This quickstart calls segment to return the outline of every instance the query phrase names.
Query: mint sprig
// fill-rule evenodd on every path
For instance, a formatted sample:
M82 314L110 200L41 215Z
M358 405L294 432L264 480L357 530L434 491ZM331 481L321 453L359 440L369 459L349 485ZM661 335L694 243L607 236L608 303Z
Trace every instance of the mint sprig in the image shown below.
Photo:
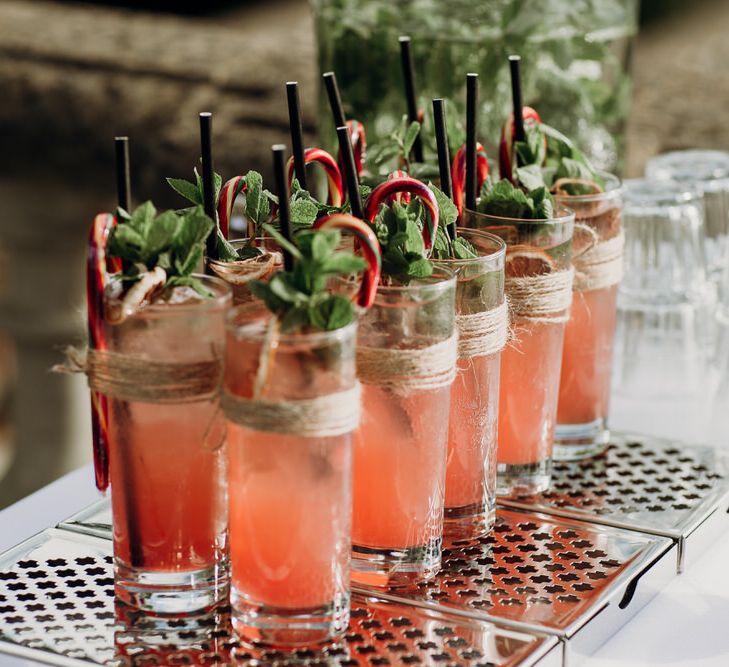
M375 233L380 243L382 255L382 274L406 285L410 280L429 277L433 270L432 264L425 255L425 248L422 236L422 219L425 214L424 209L419 199L413 199L406 207L396 201L390 206L382 204L374 220Z
M245 202L245 216L254 223L256 230L260 230L261 226L270 219L270 203L275 199L271 193L264 189L261 174L252 170L245 175L244 180L246 185ZM194 172L195 182L177 178L166 178L167 182L176 192L195 205L203 205L203 185L201 177L195 167ZM260 254L260 250L253 246L247 246L236 253L235 248L227 241L218 226L215 250L215 256L210 259L229 262ZM222 186L222 178L220 174L214 172L214 199L217 208Z
M526 130L526 142L516 142L514 146L520 167L514 167L513 173L514 181L525 190L532 191L544 186L550 188L561 178L589 181L604 189L605 183L584 153L580 151L570 139L551 126L541 123L528 126ZM595 191L590 186L578 183L565 183L561 189L571 195L589 194Z
M136 282L144 272L160 267L165 270L167 276L166 287L185 285L192 287L199 293L206 296L210 295L199 280L191 275L202 265L206 239L215 226L199 205L180 212L166 211L158 215L155 206L148 200L130 214L118 209L118 223L110 235L108 250L109 254L122 259L122 279L129 282Z
M354 308L351 302L343 296L326 291L328 279L335 276L358 273L366 268L365 260L346 252L334 252L340 240L340 232L336 230L312 231L300 231L295 238L295 243L291 243L270 225L264 225L266 231L286 250L295 258L294 270L276 272L268 282L252 281L250 285L252 293L263 301L269 309L280 319L282 332L291 332L319 330L327 331L341 328L354 320Z
M517 219L546 219L554 217L554 200L548 189L543 185L526 192L515 186L507 179L503 179L495 183L488 177L482 187L480 199L477 204L477 211L493 216Z
M433 192L438 203L439 211L439 223L433 246L432 257L436 259L467 259L479 256L470 242L461 237L451 240L446 229L452 224L456 224L458 217L458 210L455 204L439 189L430 183L429 188Z

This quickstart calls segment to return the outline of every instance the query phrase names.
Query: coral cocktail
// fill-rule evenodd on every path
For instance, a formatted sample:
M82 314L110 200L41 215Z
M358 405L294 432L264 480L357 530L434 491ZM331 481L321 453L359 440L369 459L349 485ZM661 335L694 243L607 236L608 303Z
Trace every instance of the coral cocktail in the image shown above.
M576 270L572 305L565 333L554 454L556 459L574 459L595 455L605 448L609 434L607 429L613 349L616 320L618 284L622 276L623 233L621 227L621 193L619 181L615 177L604 175L605 190L593 183L591 192L575 195L557 192L556 199L576 212L576 225L573 246L573 261Z

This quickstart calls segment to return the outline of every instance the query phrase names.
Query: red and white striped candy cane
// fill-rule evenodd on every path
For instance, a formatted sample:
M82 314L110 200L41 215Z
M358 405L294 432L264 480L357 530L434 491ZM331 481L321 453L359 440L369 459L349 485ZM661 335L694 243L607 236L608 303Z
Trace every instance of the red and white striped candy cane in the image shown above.
M499 158L499 163L500 177L513 181L514 151L514 141L515 129L513 112L503 125L500 141ZM525 125L530 124L540 123L541 119L536 110L531 107L525 106L522 111ZM546 136L544 140L546 148Z
M458 209L459 216L462 215L465 203L466 161L466 147L465 144L459 148L453 160L451 169L452 173L452 178L453 200ZM477 153L476 160L476 193L480 192L482 185L488 176L489 170L487 155L485 149L480 142L476 144Z
M380 278L381 268L381 257L379 241L371 227L363 221L349 214L337 213L320 218L313 225L314 229L341 229L351 232L358 241L357 246L361 251L367 264L367 268L363 274L361 286L358 295L358 305L368 309L374 302Z
M305 164L316 163L320 164L324 170L327 178L327 205L334 207L341 207L343 203L343 183L339 167L336 161L328 152L318 148L307 148L304 153L304 158ZM288 160L288 182L290 188L293 181L295 168L293 157Z
M220 230L225 238L229 239L230 222L235 201L239 194L246 192L247 188L246 181L244 176L235 176L227 181L221 188L218 204L218 214ZM248 234L249 238L255 238L256 234L255 228L252 229L254 223L248 222Z
M411 194L407 192L399 192L394 194L389 198L388 203L397 202L406 207L412 200ZM398 169L388 175L387 180L392 180L402 178L407 178L408 174L404 170Z
M426 210L426 221L422 231L423 239L426 250L431 250L436 235L439 222L439 211L437 201L431 190L423 183L415 178L403 177L386 181L375 187L367 200L365 208L365 217L371 224L374 220L381 204L389 202L392 195L399 192L406 192L421 198Z
M100 214L95 217L91 227L88 242L86 272L88 335L90 348L100 350L106 347L103 331L104 309L104 291L108 282L107 266L118 270L118 260L112 257L107 265L106 251L109 235L116 223L114 216L110 214ZM93 453L96 487L103 492L108 486L109 480L108 402L106 396L92 390L91 395L92 419Z

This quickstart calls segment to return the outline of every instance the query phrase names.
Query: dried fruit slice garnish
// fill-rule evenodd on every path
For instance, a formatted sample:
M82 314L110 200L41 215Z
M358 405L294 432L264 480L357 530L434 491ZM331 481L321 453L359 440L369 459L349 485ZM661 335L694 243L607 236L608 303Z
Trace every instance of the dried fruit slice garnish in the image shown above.
M548 255L543 249L532 246L524 245L517 245L508 247L505 262L505 273L507 277L516 278L548 274L558 270L555 260Z
M265 280L276 270L283 266L283 256L281 252L264 251L260 254L243 260L230 262L211 262L210 267L213 272L230 284L237 285L243 285L252 280Z

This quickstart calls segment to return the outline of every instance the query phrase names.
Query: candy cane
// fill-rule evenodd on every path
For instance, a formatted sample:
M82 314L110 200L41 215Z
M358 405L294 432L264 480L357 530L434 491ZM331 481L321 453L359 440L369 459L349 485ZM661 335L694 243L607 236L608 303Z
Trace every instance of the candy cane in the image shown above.
M218 206L218 213L220 229L224 237L228 240L229 234L230 222L235 201L239 194L246 192L247 188L246 180L244 176L237 176L230 179L222 186L219 197ZM248 234L249 238L255 238L256 234L255 229L250 221L248 221Z
M400 192L395 194L394 194L388 199L388 203L397 202L406 207L410 203L412 198L409 192ZM400 178L407 178L408 176L407 172L400 170L396 170L388 175L387 180L392 180Z
M305 164L316 163L320 164L326 173L328 192L327 205L334 207L341 207L343 203L343 184L340 170L334 158L327 152L319 148L309 148L305 150L304 156ZM290 158L288 164L288 181L290 189L293 180L295 168L293 158Z
M381 255L379 242L372 228L364 222L351 215L342 213L325 216L314 223L313 229L342 229L351 232L359 241L359 246L368 266L362 277L362 281L358 296L358 305L368 309L374 302L380 278L381 268Z
M354 156L357 174L361 175L366 158L366 136L364 124L356 120L349 120L345 123L349 129ZM339 159L340 165L343 164L340 152ZM343 174L345 172L341 170Z
M456 153L452 163L452 179L453 199L461 216L464 208L466 171L466 147L464 143ZM488 176L489 170L487 155L485 150L481 143L476 143L477 154L476 175L476 193L480 192L482 185Z
M373 222L382 203L386 203L392 195L398 192L408 192L420 198L423 202L427 211L426 220L422 233L425 249L430 250L437 231L439 220L439 211L436 197L427 186L419 180L408 177L403 177L385 181L376 187L371 193L367 201L365 209L365 217L369 222Z
M117 220L110 214L101 214L96 216L92 224L88 241L86 277L89 346L93 349L104 349L106 346L103 334L104 304L104 292L107 282L107 264L106 251L109 235ZM96 485L99 490L104 491L108 487L109 479L108 405L106 396L92 390L91 395L92 419L93 453ZM118 259L109 263L114 267L118 267Z
M511 114L503 126L500 140L499 161L500 176L513 181L514 143L514 137L515 131L513 114ZM525 106L523 109L523 116L525 123L530 122L533 124L541 122L541 118L535 109ZM546 136L544 140L546 145Z

